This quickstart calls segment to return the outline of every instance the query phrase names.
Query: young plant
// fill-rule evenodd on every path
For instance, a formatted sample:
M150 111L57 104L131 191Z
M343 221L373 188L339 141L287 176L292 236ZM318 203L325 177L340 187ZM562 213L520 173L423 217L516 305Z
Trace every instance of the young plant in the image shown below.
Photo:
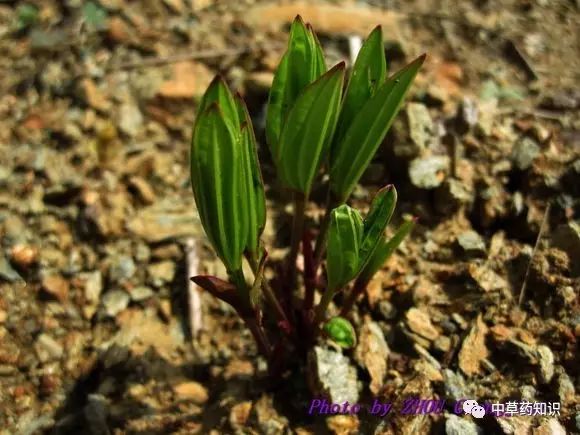
M191 182L202 225L211 244L228 271L228 282L213 276L196 276L191 279L207 291L233 306L249 328L272 370L276 372L290 351L305 353L321 333L345 348L356 345L355 330L347 319L350 310L372 278L411 230L415 220L406 220L390 239L385 234L395 207L398 195L392 184L378 191L364 220L359 212L345 203L382 142L425 58L421 56L388 78L381 28L373 30L360 50L344 91L345 65L340 63L327 71L321 46L312 28L297 17L291 27L288 46L275 73L267 108L266 137L281 184L294 193L294 211L290 249L284 274L275 282L284 283L274 289L263 274L268 254L260 239L266 220L265 196L252 123L244 102L238 94L234 96L221 78L216 77L202 98L193 130L191 149ZM313 185L323 170L329 173L328 196L325 216L318 231L316 245L312 244L312 228L305 228L306 205ZM297 305L298 285L296 260L301 246L304 259L304 299ZM326 320L328 307L336 294L348 291L339 316ZM245 258L254 276L246 278L242 266ZM315 294L318 289L322 295L320 302L314 307ZM325 265L326 280L318 275Z

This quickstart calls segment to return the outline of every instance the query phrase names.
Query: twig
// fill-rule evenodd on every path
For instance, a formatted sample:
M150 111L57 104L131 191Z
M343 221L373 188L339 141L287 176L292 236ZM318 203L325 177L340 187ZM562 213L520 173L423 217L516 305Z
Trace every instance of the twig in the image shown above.
M199 258L197 254L195 240L192 238L186 240L186 246L187 250L186 259L187 276L186 277L189 282L188 287L188 292L189 316L188 318L190 331L194 340L196 339L199 332L203 326L203 320L201 306L201 300L199 292L193 282L188 278L197 275L199 266Z
M528 264L520 292L518 305L521 307L523 303L525 296L525 292L527 285L528 280L531 267L533 261L545 228L548 218L551 206L549 202L546 207L546 208L542 222L540 226L536 241Z
M191 60L217 58L215 57L232 56L245 54L251 51L251 48L245 47L246 48L217 50L213 49L204 50L188 53L184 53L163 57L155 57L143 59L139 61L127 62L121 63L117 65L108 66L104 71L108 72L155 66L181 62Z

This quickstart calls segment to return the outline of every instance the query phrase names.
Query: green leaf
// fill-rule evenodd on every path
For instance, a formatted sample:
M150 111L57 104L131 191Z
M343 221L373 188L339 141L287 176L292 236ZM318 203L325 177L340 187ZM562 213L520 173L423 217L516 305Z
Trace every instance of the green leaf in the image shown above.
M387 70L381 27L377 26L370 34L359 51L351 73L343 103L335 137L335 142L342 138L344 134L360 110L364 105L375 93L378 88L385 82Z
M217 75L212 81L203 96L199 104L198 113L202 113L210 106L215 103L219 106L226 119L239 131L241 122L244 119L231 91L221 76Z
M313 181L320 167L322 160L326 157L338 117L344 74L344 63L340 63L333 68L305 89L298 98L289 113L287 121L282 131L278 154L273 156L281 179L286 186L308 195Z
M240 270L243 252L247 242L248 226L248 215L243 207L246 197L246 186L244 182L243 153L235 126L224 115L217 102L213 102L207 109L198 116L194 129L191 150L191 179L194 195L204 229L217 254L230 272Z
M301 17L297 16L291 27L288 47L275 73L269 96L266 119L266 136L273 156L279 155L277 150L279 143L280 135L288 113L293 106L301 91L326 71L322 49L310 26L305 25Z
M393 185L389 185L377 192L371 204L371 207L364 221L364 226L363 237L359 254L359 263L361 267L365 267L379 243L384 232L392 216L397 200L397 192Z
M380 270L388 259L397 248L411 231L415 224L415 219L408 219L400 226L393 236L389 240L384 233L379 243L366 265L361 272L359 278L365 282L370 281L377 271Z
M324 325L323 329L328 336L335 342L344 348L352 348L356 346L356 334L354 328L348 320L342 317L337 316L332 318Z
M328 235L327 258L327 267L328 291L334 292L338 290L354 278L360 269L359 255L363 234L363 222L359 212L345 204L335 209L331 212L331 218Z
M263 181L258 159L256 141L250 117L245 104L240 95L236 95L236 101L239 117L242 121L241 128L241 141L243 158L244 176L247 196L244 208L248 214L248 237L246 243L246 248L250 253L257 254L259 247L259 240L265 226L266 220L266 211L264 187Z
M343 138L339 141L334 149L331 157L330 186L335 195L344 202L350 194L368 165L385 136L401 106L404 98L426 56L422 55L388 79L362 107L348 128Z

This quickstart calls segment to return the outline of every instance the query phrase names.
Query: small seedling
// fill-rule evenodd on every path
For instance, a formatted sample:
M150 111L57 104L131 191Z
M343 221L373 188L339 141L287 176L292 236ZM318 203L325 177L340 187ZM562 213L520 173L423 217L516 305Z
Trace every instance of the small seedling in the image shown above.
M393 185L386 186L376 194L365 217L345 203L385 137L425 57L421 56L388 78L381 28L373 29L360 50L345 87L345 66L343 62L327 70L321 46L312 28L297 17L291 26L288 47L275 73L267 107L266 137L280 183L294 193L294 212L290 247L285 269L271 284L263 275L268 256L261 237L266 221L265 195L252 122L242 97L233 94L220 76L214 79L201 100L193 132L191 151L191 182L202 225L213 248L227 269L228 281L212 276L196 276L191 279L207 291L231 305L245 322L274 372L292 351L306 352L322 335L345 347L356 346L356 333L347 318L351 309L372 278L411 230L415 220L406 220L390 239L384 233L396 206L397 194ZM313 230L305 225L306 207L313 185L324 169L329 176L327 209L313 244ZM339 316L327 319L328 306L339 292L346 292ZM298 279L297 257L301 246L304 259L303 280ZM242 268L243 261L247 261L254 275L249 280ZM317 290L321 293L320 303L314 304Z

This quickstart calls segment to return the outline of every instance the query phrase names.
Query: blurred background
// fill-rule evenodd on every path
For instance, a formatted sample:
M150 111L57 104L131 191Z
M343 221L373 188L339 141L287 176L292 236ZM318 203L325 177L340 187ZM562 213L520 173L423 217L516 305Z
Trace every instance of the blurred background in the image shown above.
M453 1L449 0L293 2L189 0L3 1L0 9L0 433L302 433L529 433L556 434L579 431L577 339L580 335L580 126L579 1L565 0ZM363 210L374 190L392 182L400 192L395 224L405 212L419 217L419 226L366 292L353 317L359 336L359 348L345 354L321 344L306 367L297 364L281 386L269 382L250 336L229 308L199 291L187 279L202 272L226 277L206 242L197 218L189 183L188 148L198 100L217 73L245 97L255 124L267 186L269 222L265 235L273 262L285 256L288 237L288 194L279 190L264 138L264 111L273 74L286 45L288 27L297 13L312 24L323 45L329 64L353 60L362 40L377 24L382 24L390 73L426 51L427 59L394 126L351 200ZM384 421L362 416L308 417L307 408L313 393L306 386L306 377L333 401L370 403L375 396L399 409L404 397L560 402L561 416L464 419L447 412L429 416L404 416L397 412ZM321 218L322 188L307 208L312 222Z

